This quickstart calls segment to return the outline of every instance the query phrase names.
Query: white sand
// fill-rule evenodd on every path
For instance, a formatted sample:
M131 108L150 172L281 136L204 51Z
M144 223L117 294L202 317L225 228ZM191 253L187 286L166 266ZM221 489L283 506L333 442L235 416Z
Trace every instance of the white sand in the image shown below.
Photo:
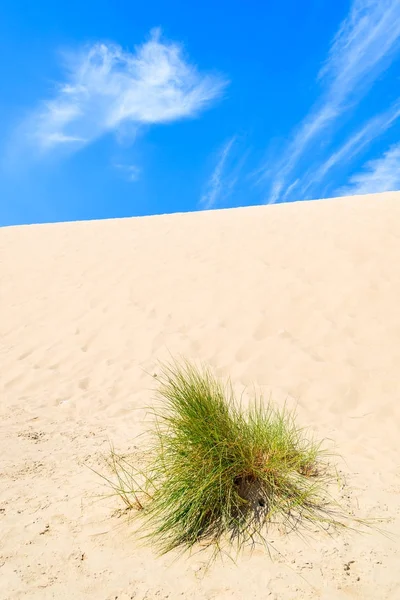
M169 599L284 599L323 598L400 599L400 224L400 197L399 193L212 212L132 219L9 228L0 229L0 598L120 600ZM85 465L98 468L110 438L122 453L142 448L135 436L145 429L145 407L151 400L154 381L149 375L170 352L209 363L221 377L229 375L238 386L255 383L279 401L286 396L298 403L299 423L312 426L319 436L333 439L347 463L340 465L352 489L345 500L361 516L385 517L392 539L375 531L364 536L347 532L330 537L319 532L304 540L295 535L272 535L278 553L273 562L264 551L246 552L235 567L230 561L219 562L203 577L205 558L201 554L191 558L157 557L151 548L139 546L128 523L119 515L119 499L98 500L97 495L104 492L100 481Z

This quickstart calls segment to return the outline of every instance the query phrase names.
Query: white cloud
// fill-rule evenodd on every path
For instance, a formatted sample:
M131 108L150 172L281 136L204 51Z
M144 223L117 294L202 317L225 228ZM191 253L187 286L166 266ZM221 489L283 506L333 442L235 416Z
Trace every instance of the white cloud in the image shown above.
M283 200L287 200L286 199L294 189L298 188L298 187L300 183L300 178L297 178L288 186L283 197Z
M47 144L50 146L55 144L72 143L74 142L79 143L85 143L87 139L79 137L70 135L66 135L60 132L55 132L53 133L49 133L47 140Z
M332 43L327 60L318 77L326 88L320 100L301 123L282 159L277 166L269 202L276 202L287 189L289 177L301 158L303 157L308 146L331 127L335 121L358 102L376 79L389 65L400 46L400 0L354 0L349 15L341 25Z
M114 167L124 173L127 180L131 182L136 182L140 178L141 170L137 165L117 164L115 164Z
M225 187L228 186L231 192L236 182L236 177L228 182L225 181L224 172L228 156L230 153L232 148L236 141L237 137L233 135L223 147L219 153L216 166L207 185L207 190L200 200L200 205L205 209L213 208L221 196L225 195Z
M328 58L319 75L320 78L325 78L331 81L331 88L330 93L335 96L338 102L349 95L358 84L366 85L369 79L374 79L384 65L385 60L399 47L400 25L399 21L400 13L400 5L398 0L354 0L348 17L343 22L332 43Z
M302 198L310 188L321 182L330 170L345 160L348 162L352 159L371 143L375 139L381 135L391 127L400 116L400 100L398 100L386 111L372 118L360 129L349 138L346 142L315 170L310 170L304 178L304 183L298 191ZM289 186L286 193L288 194L291 186Z
M400 188L400 143L393 146L380 158L367 162L364 168L363 172L353 175L350 179L349 185L339 190L337 194L342 195L365 194L399 190Z
M43 151L69 143L75 148L91 142L105 133L111 131L118 131L121 126L128 123L136 125L164 123L195 116L221 95L227 82L218 76L203 74L185 60L182 49L178 44L161 41L159 30L155 30L148 41L131 52L124 51L117 45L97 43L67 57L67 72L65 81L59 85L53 98L43 104L28 120L27 127L31 141Z

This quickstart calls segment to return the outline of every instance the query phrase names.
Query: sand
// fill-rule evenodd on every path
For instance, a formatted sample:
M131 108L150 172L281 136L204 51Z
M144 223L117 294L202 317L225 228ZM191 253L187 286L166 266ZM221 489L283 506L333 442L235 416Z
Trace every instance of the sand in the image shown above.
M129 219L3 228L0 233L0 598L117 600L171 599L396 599L400 598L400 307L400 194L396 193L220 211ZM375 530L363 535L349 531L330 535L315 531L305 537L270 532L275 549L272 561L264 549L246 549L235 565L226 558L205 572L206 556L199 552L194 557L157 556L151 547L141 547L116 498L102 498L106 488L88 466L98 469L111 441L121 453L142 453L145 449L137 436L147 428L146 406L152 401L157 362L170 354L208 363L219 377L231 376L236 387L258 385L265 395L297 404L299 422L333 443L345 460L338 465L348 484L338 490L338 496L361 517L383 517L388 537Z

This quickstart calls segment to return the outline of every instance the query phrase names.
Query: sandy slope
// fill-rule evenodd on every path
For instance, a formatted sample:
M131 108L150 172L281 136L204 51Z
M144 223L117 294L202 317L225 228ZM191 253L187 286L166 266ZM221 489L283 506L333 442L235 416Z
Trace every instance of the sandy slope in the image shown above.
M256 383L279 401L286 396L298 403L299 421L334 441L346 460L342 467L353 489L346 501L361 514L387 517L386 528L395 536L400 536L400 192L317 202L148 218L0 229L0 599L71 599L205 599L400 598L400 537L387 538L376 532L365 536L348 533L330 537L318 532L306 541L274 532L274 544L281 553L273 562L260 550L244 554L237 564L219 563L203 578L203 555L173 561L173 556L157 558L149 548L141 548L120 512L118 499L98 500L103 490L99 480L85 465L98 466L110 438L121 452L141 452L141 442L134 437L144 429L145 407L150 402L157 361L171 352L211 363L219 376L231 375L238 386Z

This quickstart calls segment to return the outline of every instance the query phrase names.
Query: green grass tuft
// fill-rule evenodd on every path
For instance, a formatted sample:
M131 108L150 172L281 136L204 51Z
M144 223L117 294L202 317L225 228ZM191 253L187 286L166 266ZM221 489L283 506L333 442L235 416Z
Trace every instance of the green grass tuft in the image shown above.
M322 446L296 425L294 413L257 398L246 411L237 403L230 382L224 387L207 368L199 369L187 362L162 365L158 383L159 405L152 409L154 424L146 469L142 472L112 451L109 464L116 478L112 485L127 507L139 509L147 531L146 538L156 543L162 554L174 548L190 549L201 541L219 548L223 539L237 543L239 550L245 543L261 541L267 544L268 526L275 524L286 530L296 529L301 525L321 526L344 525L336 517L327 490L331 477Z

